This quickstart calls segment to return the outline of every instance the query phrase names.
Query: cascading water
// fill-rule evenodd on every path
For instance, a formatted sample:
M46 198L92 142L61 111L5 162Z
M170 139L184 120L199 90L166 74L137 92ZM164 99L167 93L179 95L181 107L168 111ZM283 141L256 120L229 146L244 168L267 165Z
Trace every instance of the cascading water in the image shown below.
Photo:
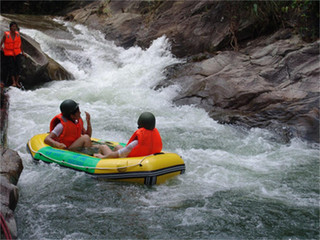
M101 32L90 30L81 25L55 20L60 27L46 32L30 29L20 30L38 41L42 49L74 75L77 80L48 82L39 89L24 91L14 88L9 89L10 103L8 138L9 147L17 151L23 160L24 168L19 181L20 199L15 212L20 239L208 239L319 239L319 148L294 139L290 144L279 143L270 132L260 129L245 130L217 123L208 116L205 111L191 106L176 107L170 100L176 95L177 85L157 91L153 88L164 77L165 67L182 61L171 56L169 44L165 36L155 40L146 51L138 47L123 49L106 40ZM165 150L175 152L182 156L186 164L186 173L152 188L130 183L111 182L93 179L83 173L60 167L54 164L34 163L25 147L29 138L35 134L47 132L51 118L58 113L60 103L69 97L80 103L80 110L91 114L94 137L117 141L126 142L137 127L136 122L140 112L152 111L157 119L157 126L162 136Z

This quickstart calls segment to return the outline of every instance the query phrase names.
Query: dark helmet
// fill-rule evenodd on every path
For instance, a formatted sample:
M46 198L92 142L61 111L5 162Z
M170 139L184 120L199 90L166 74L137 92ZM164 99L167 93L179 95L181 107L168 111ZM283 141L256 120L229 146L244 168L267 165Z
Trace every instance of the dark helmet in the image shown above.
M149 130L153 130L155 128L156 120L154 115L150 112L145 112L140 115L137 124L138 122L138 128L144 128Z
M74 101L75 100L68 99L66 100L65 100L60 104L60 108L61 112L63 115L63 116L68 117L76 111L79 105L79 104Z

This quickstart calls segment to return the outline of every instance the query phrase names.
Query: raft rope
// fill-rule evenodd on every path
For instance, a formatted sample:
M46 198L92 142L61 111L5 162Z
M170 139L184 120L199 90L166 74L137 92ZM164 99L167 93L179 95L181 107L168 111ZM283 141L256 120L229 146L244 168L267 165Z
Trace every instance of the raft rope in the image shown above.
M60 164L58 163L63 163L67 165L69 165L75 167L83 168L88 169L106 170L113 170L129 168L133 167L138 166L142 167L142 162L148 157L154 155L154 154L149 155L145 156L142 160L139 161L139 163L133 165L120 167L110 168L101 168L84 166L68 163L63 160L61 161L57 160L45 155L45 154L38 152L32 149L30 142L28 144L29 148L33 153L37 153L49 159L54 162Z
M1 212L0 213L0 219L1 225L1 229L4 234L5 239L10 240L12 239L11 234L4 218Z

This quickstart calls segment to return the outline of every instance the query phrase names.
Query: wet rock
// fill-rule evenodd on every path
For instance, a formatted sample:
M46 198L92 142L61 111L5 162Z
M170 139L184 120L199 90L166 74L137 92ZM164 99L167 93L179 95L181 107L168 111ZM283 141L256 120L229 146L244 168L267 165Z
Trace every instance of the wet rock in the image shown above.
M261 38L239 52L226 51L204 61L177 66L169 71L167 79L157 87L161 87L176 84L180 85L180 90L174 101L177 105L191 104L207 109L211 117L222 123L239 124L254 127L267 128L289 138L296 136L314 142L319 142L319 82L320 72L318 59L319 55L319 41L309 44L300 40L298 36L293 35L286 39L280 39L276 36L283 35L284 31L280 31L269 37Z
M263 127L277 132L287 140L294 136L312 141L319 142L319 42L308 44L304 42L295 33L294 26L276 31L277 27L270 22L261 22L245 14L242 2L212 1L111 1L107 2L96 2L68 14L67 19L79 22L104 32L106 39L113 40L118 45L126 47L137 45L141 47L148 47L153 40L163 35L167 36L171 43L173 53L178 57L183 57L187 59L187 63L173 66L168 69L168 77L155 88L159 88L174 84L180 85L180 91L174 101L177 105L190 104L206 109L211 117L222 123L240 124L250 127ZM238 21L234 21L234 17L239 17Z
M1 161L0 172L1 176L2 176L6 177L9 181L11 183L15 185L18 183L18 180L23 169L22 161L20 157L17 152L7 148L0 147L1 157Z
M19 197L18 187L16 185L23 169L22 161L17 152L3 147L1 145L0 150L1 155L0 162L0 195L1 213L9 230L13 239L17 239L17 228L16 223L14 217L14 211L17 205ZM1 234L1 240L2 238L2 232Z
M2 146L6 146L7 142L7 135L8 117L9 98L8 95L5 93L4 88L4 84L1 84L0 89L0 108L1 106L0 113L0 142Z

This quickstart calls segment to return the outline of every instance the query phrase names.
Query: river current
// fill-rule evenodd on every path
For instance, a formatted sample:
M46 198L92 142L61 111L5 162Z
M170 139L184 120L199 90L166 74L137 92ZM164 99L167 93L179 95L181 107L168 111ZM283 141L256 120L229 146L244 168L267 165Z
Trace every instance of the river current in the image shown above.
M171 101L176 95L178 86L155 90L155 86L165 78L165 67L184 61L171 55L169 40L164 36L156 39L147 50L136 47L124 49L105 39L103 34L85 26L54 19L55 29L40 30L21 28L21 32L30 36L40 43L41 49L75 76L75 80L49 82L37 89L24 91L14 88L8 90L10 101L8 145L19 153L23 161L24 168L18 184L20 197L15 213L18 229L19 239L242 239L319 239L319 148L294 138L289 144L281 142L270 132L257 128L248 130L233 126L219 124L210 118L204 110L190 106L174 106ZM60 103L67 97L79 102L83 118L85 110L91 114L94 137L117 141L126 142L137 127L137 118L144 110L155 113L158 128L163 139L164 150L178 153L185 160L186 173L168 181L164 184L151 187L132 183L114 182L94 179L83 173L60 167L54 164L35 163L26 150L26 143L33 135L48 131L51 118L58 113Z

